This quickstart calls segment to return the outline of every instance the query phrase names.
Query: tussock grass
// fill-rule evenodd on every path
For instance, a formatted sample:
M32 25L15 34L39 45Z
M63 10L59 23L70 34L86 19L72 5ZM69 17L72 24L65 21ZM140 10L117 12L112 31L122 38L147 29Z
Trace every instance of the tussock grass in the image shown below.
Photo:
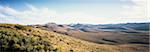
M6 52L11 51L28 52L133 52L137 50L135 49L131 49L127 46L110 45L100 44L91 43L89 42L77 39L75 39L75 38L64 35L58 34L54 32L50 32L45 30L37 29L39 28L34 28L27 26L25 26L17 24L0 24L0 47L2 51ZM146 49L141 50L144 52L149 51Z

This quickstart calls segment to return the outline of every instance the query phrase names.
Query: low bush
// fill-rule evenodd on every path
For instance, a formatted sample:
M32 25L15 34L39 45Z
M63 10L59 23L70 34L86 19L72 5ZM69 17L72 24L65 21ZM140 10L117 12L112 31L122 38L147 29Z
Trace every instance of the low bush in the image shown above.
M10 50L20 51L24 51L23 50L28 52L39 51L52 51L53 49L53 48L50 44L52 43L47 42L43 39L40 40L39 37L32 37L22 36L21 34L14 30L4 29L2 30L0 30L0 47L6 49L8 52L8 48Z

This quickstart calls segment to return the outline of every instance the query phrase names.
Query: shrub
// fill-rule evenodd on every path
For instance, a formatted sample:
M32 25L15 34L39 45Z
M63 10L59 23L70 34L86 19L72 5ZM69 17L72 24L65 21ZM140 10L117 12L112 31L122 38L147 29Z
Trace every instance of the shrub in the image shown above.
M11 50L20 51L24 50L26 52L34 52L38 51L42 52L47 51L52 51L53 47L52 47L50 42L47 41L49 40L45 38L39 39L40 38L36 36L30 37L32 36L23 36L18 32L16 30L8 29L0 29L0 47L1 47L7 50L7 51Z
M17 49L21 47L19 44L15 44L14 43L13 48L17 48Z
M74 52L72 48L71 47L70 52Z
M31 40L32 44L33 43L37 41L37 37L32 37Z
M20 25L16 25L15 28L20 29L24 29L25 26Z

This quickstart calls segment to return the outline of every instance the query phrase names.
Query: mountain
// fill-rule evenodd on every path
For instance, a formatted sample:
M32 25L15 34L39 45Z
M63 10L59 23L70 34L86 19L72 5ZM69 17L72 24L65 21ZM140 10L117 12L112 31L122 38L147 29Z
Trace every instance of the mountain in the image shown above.
M0 51L5 52L13 52L11 51L16 52L148 52L148 46L146 45L136 44L134 45L130 44L126 45L128 44L120 45L114 45L98 44L94 43L85 41L83 40L78 39L68 36L60 34L50 31L43 30L39 28L34 28L30 26L21 25L17 24L0 24L0 49L1 47Z
M147 31L149 31L150 30L149 27L150 23L146 22L148 23L126 23L122 24L124 23L120 24L101 24L97 25L85 24L77 24L69 25L72 27L82 29L90 29L103 30L107 29L114 30L132 30L130 29L134 30Z

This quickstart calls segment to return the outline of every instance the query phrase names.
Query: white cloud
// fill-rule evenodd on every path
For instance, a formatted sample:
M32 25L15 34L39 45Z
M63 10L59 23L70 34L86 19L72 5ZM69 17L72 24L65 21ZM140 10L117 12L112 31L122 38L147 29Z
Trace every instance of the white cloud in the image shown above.
M115 12L108 11L99 11L99 10L93 14L95 15L91 14L81 11L72 11L61 13L57 12L54 10L52 10L46 7L40 8L38 8L30 4L26 4L26 5L28 9L21 11L19 11L10 7L4 6L0 6L0 22L5 23L11 23L28 24L41 24L51 22L62 23L60 24L68 23L66 24L73 23L83 23L100 24L117 23L135 22L143 22L148 21L148 20L150 16L148 18L147 15L148 15L147 12L148 9L147 8L146 1L138 0L127 0L129 1L130 1L136 5L130 5L132 6L127 5L123 6L123 9L125 10L120 11L122 15L123 16L117 17L116 18L117 14L116 16L114 15L116 17L98 17L104 13L108 14L106 13L110 12L108 13L110 14ZM122 0L125 1L126 1L126 0ZM120 15L119 13L118 16Z
M27 7L30 9L22 11L18 11L10 7L2 6L1 5L0 12L0 18L3 18L8 19L4 21L4 19L0 19L2 23L3 22L7 22L6 21L9 23L16 23L27 24L31 24L44 23L49 22L49 20L50 18L55 16L56 12L52 10L50 10L47 8L37 8L33 6L28 4ZM13 22L16 21L18 22Z
M133 19L137 19L145 21L149 21L148 20L150 17L148 14L148 0L120 0L123 1L129 1L134 5L124 5L123 8L124 9L121 13L123 14L124 18Z

